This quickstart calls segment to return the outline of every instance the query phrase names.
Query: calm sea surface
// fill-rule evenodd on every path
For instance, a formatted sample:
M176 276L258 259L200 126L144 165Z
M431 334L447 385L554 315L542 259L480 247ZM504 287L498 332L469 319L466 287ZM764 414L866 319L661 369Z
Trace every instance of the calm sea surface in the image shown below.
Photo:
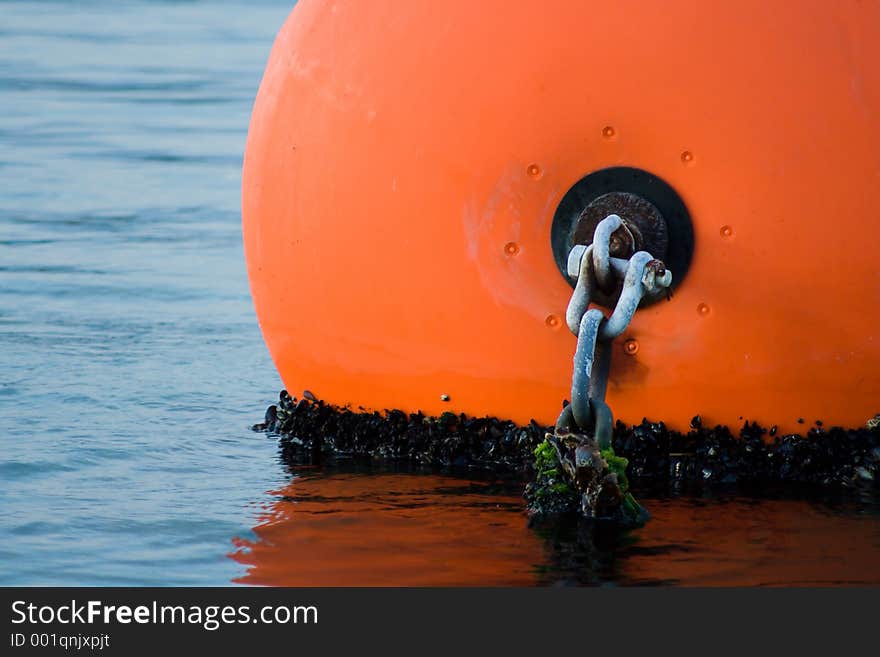
M620 537L583 537L573 528L529 529L522 514L519 485L428 473L288 470L278 459L275 440L249 430L281 386L257 328L247 286L240 234L240 169L250 108L272 40L290 9L289 1L213 2L0 2L0 516L0 585L415 584L598 584L607 583L756 584L880 583L880 514L872 499L751 499L740 497L649 496L643 499L655 517L645 529Z

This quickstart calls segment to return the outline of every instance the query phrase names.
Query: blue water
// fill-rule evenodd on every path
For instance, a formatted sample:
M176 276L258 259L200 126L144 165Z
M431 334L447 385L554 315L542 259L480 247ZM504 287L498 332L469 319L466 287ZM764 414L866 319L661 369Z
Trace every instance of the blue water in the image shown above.
M262 341L249 296L240 235L240 170L250 110L274 36L292 7L290 1L108 2L0 2L0 450L0 584L223 584L242 574L243 568L227 557L233 536L248 537L267 490L287 479L272 441L247 430L281 386Z

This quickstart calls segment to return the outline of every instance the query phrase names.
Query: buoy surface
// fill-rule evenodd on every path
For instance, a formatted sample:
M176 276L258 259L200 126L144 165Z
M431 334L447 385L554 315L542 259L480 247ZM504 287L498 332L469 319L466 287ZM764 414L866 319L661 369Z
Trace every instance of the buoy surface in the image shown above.
M549 248L553 215L567 191L587 174L611 167L634 167L661 178L677 192L691 215L695 244L689 272L672 298L641 310L616 343L607 398L617 417L631 423L647 417L684 430L693 415L732 427L747 419L795 432L814 422L857 426L880 410L880 279L875 256L880 237L876 198L880 181L880 5L873 3L660 2L442 3L338 0L334 3L300 0L276 39L253 110L243 174L243 225L248 271L257 314L268 347L287 387L355 408L451 411L552 423L569 394L574 340L562 321L571 291Z

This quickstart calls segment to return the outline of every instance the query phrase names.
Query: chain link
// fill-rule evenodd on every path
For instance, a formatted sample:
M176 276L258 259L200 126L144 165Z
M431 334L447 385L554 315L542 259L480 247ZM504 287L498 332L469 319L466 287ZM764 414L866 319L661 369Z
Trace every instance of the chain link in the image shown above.
M578 337L573 363L571 402L563 410L556 423L557 432L591 431L601 450L610 447L614 416L605 401L611 354L611 342L625 331L643 298L671 285L672 276L663 263L644 251L632 252L635 248L634 237L619 216L613 214L600 221L594 232L593 243L588 246L576 245L569 254L568 275L577 281L566 312L566 322L570 331ZM609 317L598 308L588 309L596 289L611 294L619 279L623 279L620 293ZM623 253L633 253L628 259L615 257ZM612 235L615 243L612 249Z

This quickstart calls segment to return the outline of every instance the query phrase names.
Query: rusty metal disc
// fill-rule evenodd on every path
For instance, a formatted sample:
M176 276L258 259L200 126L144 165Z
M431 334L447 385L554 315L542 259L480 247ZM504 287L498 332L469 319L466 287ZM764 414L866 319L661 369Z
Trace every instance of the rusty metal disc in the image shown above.
M668 243L668 232L664 218L656 207L642 197L628 192L612 192L598 197L585 208L575 224L572 236L572 244L591 244L596 226L609 215L615 214L620 217L635 239L635 251L644 250L661 260L665 259Z
M673 274L673 289L681 283L689 268L694 246L693 228L688 210L675 190L663 180L647 171L630 167L613 167L593 172L577 181L563 197L555 213L551 230L551 246L558 268L570 283L566 273L568 253L574 244L590 244L596 225L610 214L619 214L636 240L636 250L645 250L664 262ZM595 300L605 306L601 294ZM643 306L657 299L644 299Z

